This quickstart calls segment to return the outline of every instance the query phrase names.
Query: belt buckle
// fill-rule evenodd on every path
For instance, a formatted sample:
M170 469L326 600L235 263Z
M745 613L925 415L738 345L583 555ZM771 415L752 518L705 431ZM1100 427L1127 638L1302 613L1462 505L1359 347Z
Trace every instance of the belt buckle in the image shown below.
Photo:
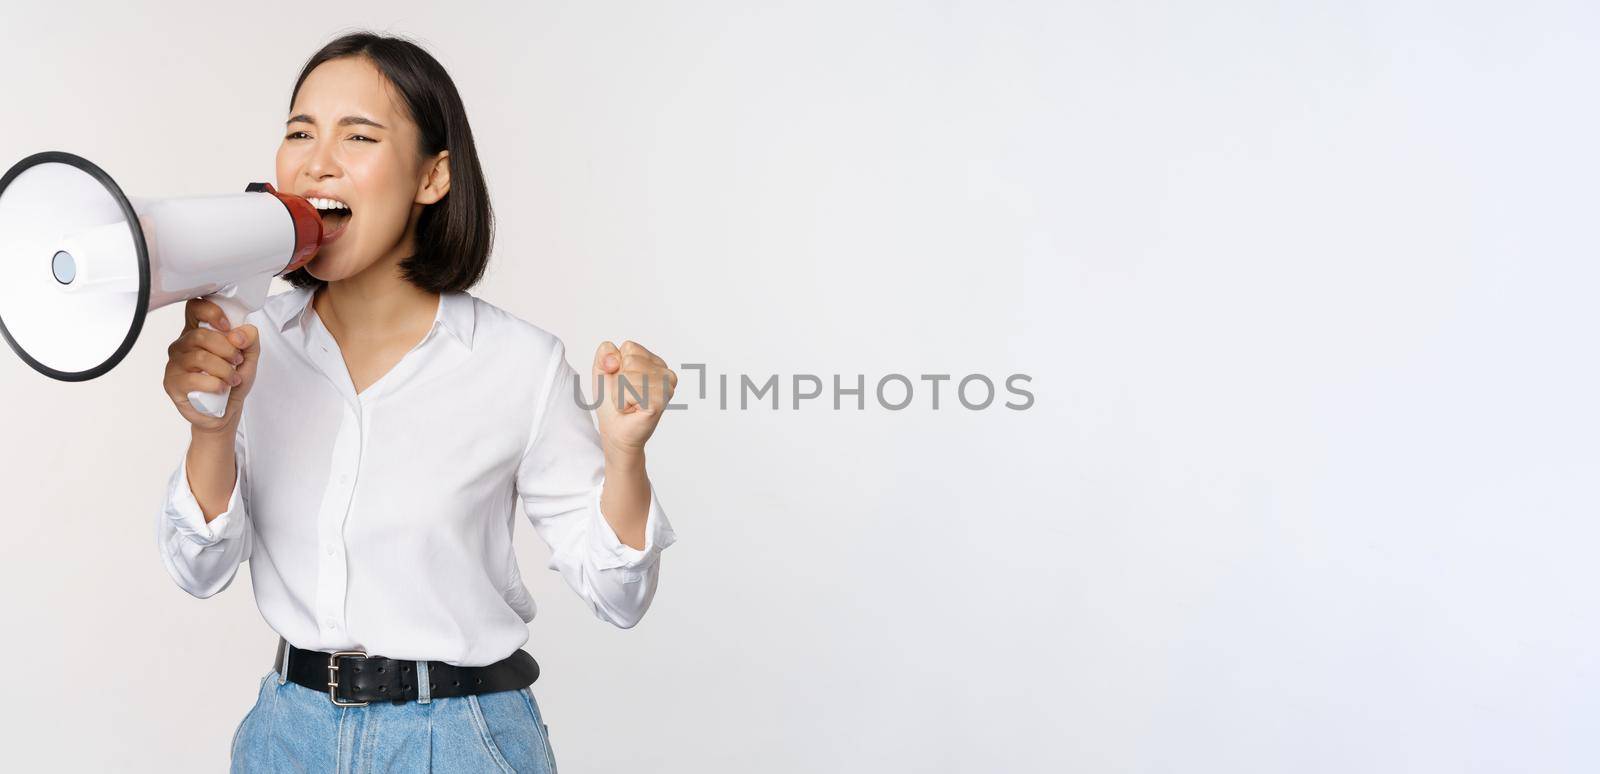
M344 702L337 699L336 691L339 686L339 681L337 675L339 669L338 658L342 656L358 656L364 659L369 656L365 651L355 650L342 650L330 654L328 667L329 677L329 695L333 704L341 707L362 706L367 706L370 702Z

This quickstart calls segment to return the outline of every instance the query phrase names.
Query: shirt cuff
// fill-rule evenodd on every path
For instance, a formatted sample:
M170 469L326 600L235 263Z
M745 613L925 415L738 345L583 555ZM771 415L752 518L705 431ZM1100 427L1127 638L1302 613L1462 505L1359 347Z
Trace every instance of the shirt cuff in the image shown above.
M244 522L241 488L242 471L236 458L236 479L226 510L207 524L203 512L188 482L187 449L183 460L169 482L166 515L174 529L195 544L206 546L237 536Z
M647 567L656 560L660 552L675 542L677 538L657 498L653 483L645 528L645 542L643 550L623 544L601 511L601 496L604 488L603 483L595 488L591 509L591 519L589 529L589 551L596 567L603 570L617 568L628 570L637 570Z

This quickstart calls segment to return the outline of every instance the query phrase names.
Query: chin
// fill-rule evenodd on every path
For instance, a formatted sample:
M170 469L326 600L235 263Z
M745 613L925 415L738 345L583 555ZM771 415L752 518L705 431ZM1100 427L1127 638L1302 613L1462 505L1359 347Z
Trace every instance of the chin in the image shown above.
M359 273L361 267L351 266L349 262L333 256L328 256L320 253L304 266L305 271L316 279L326 282L332 282L341 280Z

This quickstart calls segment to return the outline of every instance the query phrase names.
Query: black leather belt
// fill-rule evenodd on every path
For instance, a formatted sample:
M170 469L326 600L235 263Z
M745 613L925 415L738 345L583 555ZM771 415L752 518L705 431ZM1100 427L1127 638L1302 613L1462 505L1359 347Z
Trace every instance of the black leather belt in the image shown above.
M288 680L314 690L328 692L331 702L340 706L365 706L368 702L383 701L402 704L419 698L417 677L421 664L426 663L431 698L445 698L524 688L536 681L539 675L539 667L532 655L520 649L500 661L484 666L457 666L439 661L420 662L369 655L362 651L329 652L298 649L281 637L272 667L281 670Z

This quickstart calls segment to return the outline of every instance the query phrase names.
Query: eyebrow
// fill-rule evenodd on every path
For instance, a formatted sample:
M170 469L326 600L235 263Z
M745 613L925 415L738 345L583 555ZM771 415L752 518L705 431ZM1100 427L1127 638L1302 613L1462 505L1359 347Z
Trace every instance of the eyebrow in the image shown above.
M359 125L372 126L381 129L388 129L385 125L368 118L361 116L352 115L343 117L336 123L340 126ZM298 114L291 117L286 121L286 125L298 122L313 124L317 123L309 115L303 114Z

